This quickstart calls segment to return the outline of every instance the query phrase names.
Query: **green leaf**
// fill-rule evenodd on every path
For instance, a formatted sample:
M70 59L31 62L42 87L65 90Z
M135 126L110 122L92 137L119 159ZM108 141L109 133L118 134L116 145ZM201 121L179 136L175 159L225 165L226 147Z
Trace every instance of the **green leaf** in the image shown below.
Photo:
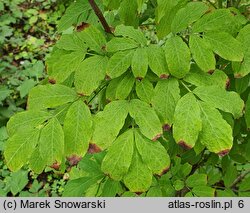
M91 8L88 2L78 0L78 1L73 2L67 9L65 14L62 17L59 22L57 27L59 32L61 32L67 29L73 25L73 24L77 24L78 20L78 18L81 16L79 15L86 14L83 16L87 18L88 12Z
M131 192L143 192L147 191L150 187L152 182L152 173L145 163L144 164L141 158L141 157L136 149L135 150L131 164L131 165L127 174L125 175L124 180L125 185L126 185Z
M116 90L119 85L121 80L123 79L124 75L121 76L117 78L111 79L106 89L106 98L107 102L110 102L116 100Z
M174 114L173 135L176 142L185 148L193 148L198 138L199 132L200 132L202 128L202 124L200 114L200 108L198 103L195 97L192 93L188 93L185 95L178 101Z
M43 173L42 172L46 166L47 165L46 160L47 159L42 158L41 153L40 155L39 147L37 147L33 152L29 160L29 166L33 172L34 171L37 174Z
M29 127L33 128L37 127L47 120L50 116L51 115L47 112L43 111L36 111L30 110L32 111L28 111L20 112L11 117L7 124L7 128L9 136L11 136L15 134L18 130L25 128L29 128Z
M84 196L84 194L87 190L88 189L93 185L97 183L103 178L103 175L97 174L99 175L95 175L88 177L84 177L72 180L69 181L66 185L63 193L63 197L80 197Z
M68 111L65 118L64 123L63 129L65 138L65 146L64 151L66 156L72 156L76 155L79 156L83 156L87 151L89 146L89 142L92 136L92 119L91 114L89 109L84 103L82 100L78 100L78 101L72 104L68 110Z
M20 97L23 98L27 95L32 88L36 85L36 82L32 79L28 79L26 80L18 87L17 88L17 89L20 93Z
M169 76L169 72L168 68L164 51L160 46L156 45L151 45L147 48L148 60L149 66L152 71L159 77L164 78L162 77L166 78Z
M211 49L209 49L209 44L205 43L207 42L205 41L198 36L196 35L191 35L189 40L189 44L192 55L193 58L199 67L205 72L207 72L215 69L216 62L215 57Z
M180 32L185 29L191 24L199 19L209 8L207 5L202 2L189 2L185 7L180 9L176 14L176 15L173 20L171 27L172 32L177 33L175 32Z
M172 75L178 78L182 78L183 77L189 72L190 68L190 60L191 58L189 49L185 42L178 36L174 36L176 37L172 37L167 40L165 46L165 50L166 58L169 70Z
M127 173L132 160L133 153L134 147L134 135L133 130L128 130L117 138L110 148L109 148L107 153L103 160L102 165L102 171L107 175L114 180L119 181L123 178L123 176Z
M56 163L60 164L61 163L64 151L64 135L62 127L59 122L56 118L52 118L41 131L40 137L39 140L39 151L41 155L42 158L46 160L47 165L53 165L51 164Z
M250 94L249 94L246 104L245 113L245 117L244 115L246 123L248 130L250 127Z
M184 188L185 185L183 181L181 180L176 180L173 185L176 191L177 190L178 191Z
M198 186L207 185L207 175L205 174L194 174L190 176L186 179L186 183L188 187L194 187Z
M120 182L116 181L111 180L113 179L108 179L105 183L103 187L102 193L101 196L104 197L116 197L116 195L119 191L121 187Z
M10 179L8 184L10 185L10 189L11 193L15 196L17 193L21 192L28 183L29 182L28 175L28 171L24 170L18 170L20 171L13 172L11 175L11 179Z
M12 90L10 90L6 87L2 86L0 86L0 102L6 99L12 92Z
M245 177L242 181L239 186L239 191L246 191L250 190L250 177L248 176L249 177Z
M84 52L87 48L86 44L81 41L77 36L78 32L70 34L63 34L59 40L57 41L56 46L57 48L66 50L71 51L82 51ZM57 59L59 59L58 57Z
M192 65L191 71L184 77L184 81L185 81L194 85L198 87L203 86L213 86L211 85L217 86L224 89L226 88L229 79L228 78L228 77L223 71L219 70L215 70L212 74L206 73L204 72L194 65L193 67Z
M244 58L242 62L233 64L234 71L235 75L235 77L241 77L245 76L249 73L250 73L250 36L250 23L240 30L240 31L237 37L237 40L242 43L244 55Z
M13 171L17 171L18 170L24 165L27 163L34 149L37 144L39 136L39 129L28 128L24 128L19 131L7 140L4 152L4 158L5 156L7 166Z
M233 20L232 14L229 9L218 9L206 14L195 23L192 28L192 32L197 33L197 32L212 31L224 31L224 33L227 29L226 28L233 24ZM229 28L228 31L230 31Z
M205 41L209 43L212 50L217 54L223 58L227 60L234 61L242 61L243 59L243 48L241 43L234 38L229 34L225 32L213 31L215 32L209 32L205 33L204 38Z
M37 110L41 109L52 108L72 102L77 99L77 95L75 91L71 88L67 87L63 85L56 84L54 85L40 85L33 88L30 92L28 100L28 109L31 110Z
M116 36L119 36L128 37L132 39L138 43L138 44L145 45L147 44L147 40L143 33L139 30L134 28L134 27L131 26L119 25L115 28L115 32L114 32Z
M97 28L92 25L80 32L81 33L76 34L80 40L86 44L90 49L98 53L103 54L106 44L106 40L103 34Z
M241 94L246 91L248 87L250 84L250 75L247 75L241 78L235 79L235 89L237 93Z
M216 190L208 186L197 186L193 188L192 191L193 194L198 197L214 197L215 191Z
M205 145L209 151L214 152L220 155L224 155L228 153L228 152L231 148L233 143L232 131L231 127L222 117L222 116L217 109L215 109L208 105L201 102L200 101L201 110L202 126L202 130L199 137L201 143Z
M127 50L136 48L140 45L133 40L129 38L118 38L116 37L112 39L112 40L107 43L107 51L110 52L115 52Z
M77 92L84 95L89 96L99 87L102 80L104 80L105 76L105 71L108 60L107 58L103 56L96 55L91 57L90 57L83 61L79 66L75 74L75 85Z
M144 78L144 79L140 81L136 81L136 93L137 95L140 99L141 100L147 103L151 103L151 101L154 91L153 84L146 78Z
M130 101L129 108L129 114L130 114L132 118L134 118L136 123L140 128L141 133L151 140L157 140L162 134L162 129L160 121L155 111L149 105L144 102L137 99L134 99Z
M49 76L50 79L55 81L57 83L61 83L65 81L71 74L77 70L82 60L84 59L86 51L80 50L82 51L77 51L70 53L61 55L59 58L58 55L53 56L53 55L46 61L47 65L47 69Z
M144 78L147 72L148 68L148 57L147 53L146 48L137 48L135 52L134 53L132 60L132 65L131 63L132 71L133 73L136 78Z
M156 86L154 91L154 95L152 99L152 104L158 115L163 125L167 125L171 126L173 122L174 112L178 101L179 101L180 97L180 93L179 84L178 80L174 78L170 78L170 79L163 80L158 82Z
M238 117L242 116L242 112L244 107L244 102L236 92L229 92L224 89L217 86L205 86L203 87L197 87L193 92L202 100L211 106L219 109L223 111L231 113L235 118L240 118Z
M127 0L123 0L120 5L119 14L121 20L123 24L134 26L136 26L138 25L138 21L137 10L138 9L137 2L135 1Z
M224 183L227 188L230 188L234 182L238 175L238 173L237 169L235 165L232 164L234 163L229 163L231 164L227 165L227 168L225 174L223 178Z
M124 77L120 82L116 89L116 96L115 94L116 99L121 100L126 99L132 90L133 86L134 86L135 80L134 75L133 77L132 73L129 73L124 76Z
M147 197L162 197L163 195L162 196L162 191L160 187L152 187L148 190L147 194Z
M109 77L114 78L118 77L127 71L131 64L133 55L134 55L134 51L133 50L131 51L123 51L115 53L109 60L108 63L107 67L107 71L106 72Z
M105 149L111 145L112 143L116 138L124 124L126 118L128 114L128 105L127 101L126 101L120 100L122 101L114 101L108 104L105 108L103 112L99 112L94 118L94 131L91 143L96 144L99 148L104 149Z
M159 175L163 175L169 169L170 165L170 159L164 147L158 141L154 142L153 142L145 137L138 132L140 131L135 131L135 140L137 149L141 156L143 161L151 170L153 174Z

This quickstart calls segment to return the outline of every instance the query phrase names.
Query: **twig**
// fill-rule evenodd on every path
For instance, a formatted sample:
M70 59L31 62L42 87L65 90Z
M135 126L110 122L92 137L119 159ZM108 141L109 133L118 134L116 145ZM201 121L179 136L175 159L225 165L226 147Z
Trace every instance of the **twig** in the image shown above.
M103 15L103 14L96 3L95 2L94 0L89 0L89 3L97 16L99 19L105 31L106 32L112 34L113 34L110 27L109 26L106 20Z

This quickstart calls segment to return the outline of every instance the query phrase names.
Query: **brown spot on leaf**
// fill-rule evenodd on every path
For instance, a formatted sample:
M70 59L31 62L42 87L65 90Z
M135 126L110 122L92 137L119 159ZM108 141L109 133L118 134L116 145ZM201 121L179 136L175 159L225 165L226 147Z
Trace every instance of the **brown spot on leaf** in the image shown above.
M111 77L107 75L105 77L106 82L107 81L111 80Z
M67 161L68 160L70 165L73 166L77 165L78 163L82 158L81 156L73 155L69 157L67 157Z
M169 77L169 75L165 74L161 74L160 77L162 79L168 79Z
M143 77L136 77L136 80L139 81L139 82L143 80Z
M226 83L226 88L227 90L230 86L230 80L231 79L227 78Z
M162 128L163 128L163 131L170 131L171 130L171 126L168 124L164 124Z
M210 74L210 75L214 73L214 70L210 70L209 69L208 74Z
M76 27L76 31L79 32L80 32L89 27L90 25L90 24L83 22L81 24Z
M193 148L184 141L182 140L178 142L178 146L179 145L186 150L189 150Z
M51 84L56 84L56 80L54 79L48 79L48 82Z
M140 196L143 192L135 192L136 195Z
M162 176L167 173L170 169L170 167L168 167L164 169L163 170L160 174L157 175L161 177Z
M82 97L85 96L84 93L78 93L77 92L78 96Z
M104 51L106 51L106 45L104 45L100 48Z
M102 150L95 144L90 143L89 145L88 152L88 153L92 154L101 152Z
M227 149L223 150L217 153L218 155L222 157L228 154L230 150L231 149Z
M152 140L152 141L156 141L160 138L162 134L160 133L156 135Z
M242 75L238 73L233 76L236 78L242 78Z
M53 163L50 167L56 170L59 170L60 166L60 165L57 161Z

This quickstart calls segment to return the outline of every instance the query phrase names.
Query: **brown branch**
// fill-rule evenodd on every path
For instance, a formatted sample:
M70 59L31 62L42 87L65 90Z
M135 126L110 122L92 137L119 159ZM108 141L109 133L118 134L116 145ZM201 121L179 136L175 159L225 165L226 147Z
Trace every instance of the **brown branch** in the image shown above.
M232 190L235 186L236 188L236 185L244 179L250 172L250 170L246 170L246 171L237 177L234 181L230 187Z
M109 26L106 20L103 15L103 14L98 6L94 0L88 0L90 5L91 5L92 8L99 19L105 31L106 32L112 34L113 34L110 27Z

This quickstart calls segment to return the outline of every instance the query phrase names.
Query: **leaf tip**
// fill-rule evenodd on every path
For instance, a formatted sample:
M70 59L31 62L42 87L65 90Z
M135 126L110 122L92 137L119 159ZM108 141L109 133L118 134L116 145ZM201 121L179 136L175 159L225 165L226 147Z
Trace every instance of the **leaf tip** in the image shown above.
M179 144L183 149L188 150L192 149L192 146L188 145L185 141L181 140L178 142L178 146Z
M160 133L158 134L154 137L153 137L152 141L156 141L163 135Z
M93 154L98 153L102 151L100 147L99 147L95 144L90 143L89 145L88 152L89 154Z
M81 156L73 155L69 157L67 157L68 163L69 161L70 166L74 166L78 164L78 162L83 158Z
M162 79L168 79L169 77L169 75L167 74L161 74L160 77Z
M136 77L136 80L140 82L143 80L143 77Z
M83 22L82 23L77 26L76 25L76 30L77 32L81 32L82 31L90 26L90 24Z
M52 169L59 170L60 166L60 163L56 161L50 166Z
M165 167L167 168L163 169L161 173L157 175L160 177L167 173L170 169L170 167Z
M223 150L217 153L220 157L222 157L226 155L230 152L230 149L227 149Z
M231 79L227 78L225 88L228 89L229 89L229 88L231 84L230 85L230 80Z
M48 81L50 84L56 84L56 80L52 78L49 78Z
M171 130L171 125L167 124L164 124L162 128L163 128L163 131L167 132Z

